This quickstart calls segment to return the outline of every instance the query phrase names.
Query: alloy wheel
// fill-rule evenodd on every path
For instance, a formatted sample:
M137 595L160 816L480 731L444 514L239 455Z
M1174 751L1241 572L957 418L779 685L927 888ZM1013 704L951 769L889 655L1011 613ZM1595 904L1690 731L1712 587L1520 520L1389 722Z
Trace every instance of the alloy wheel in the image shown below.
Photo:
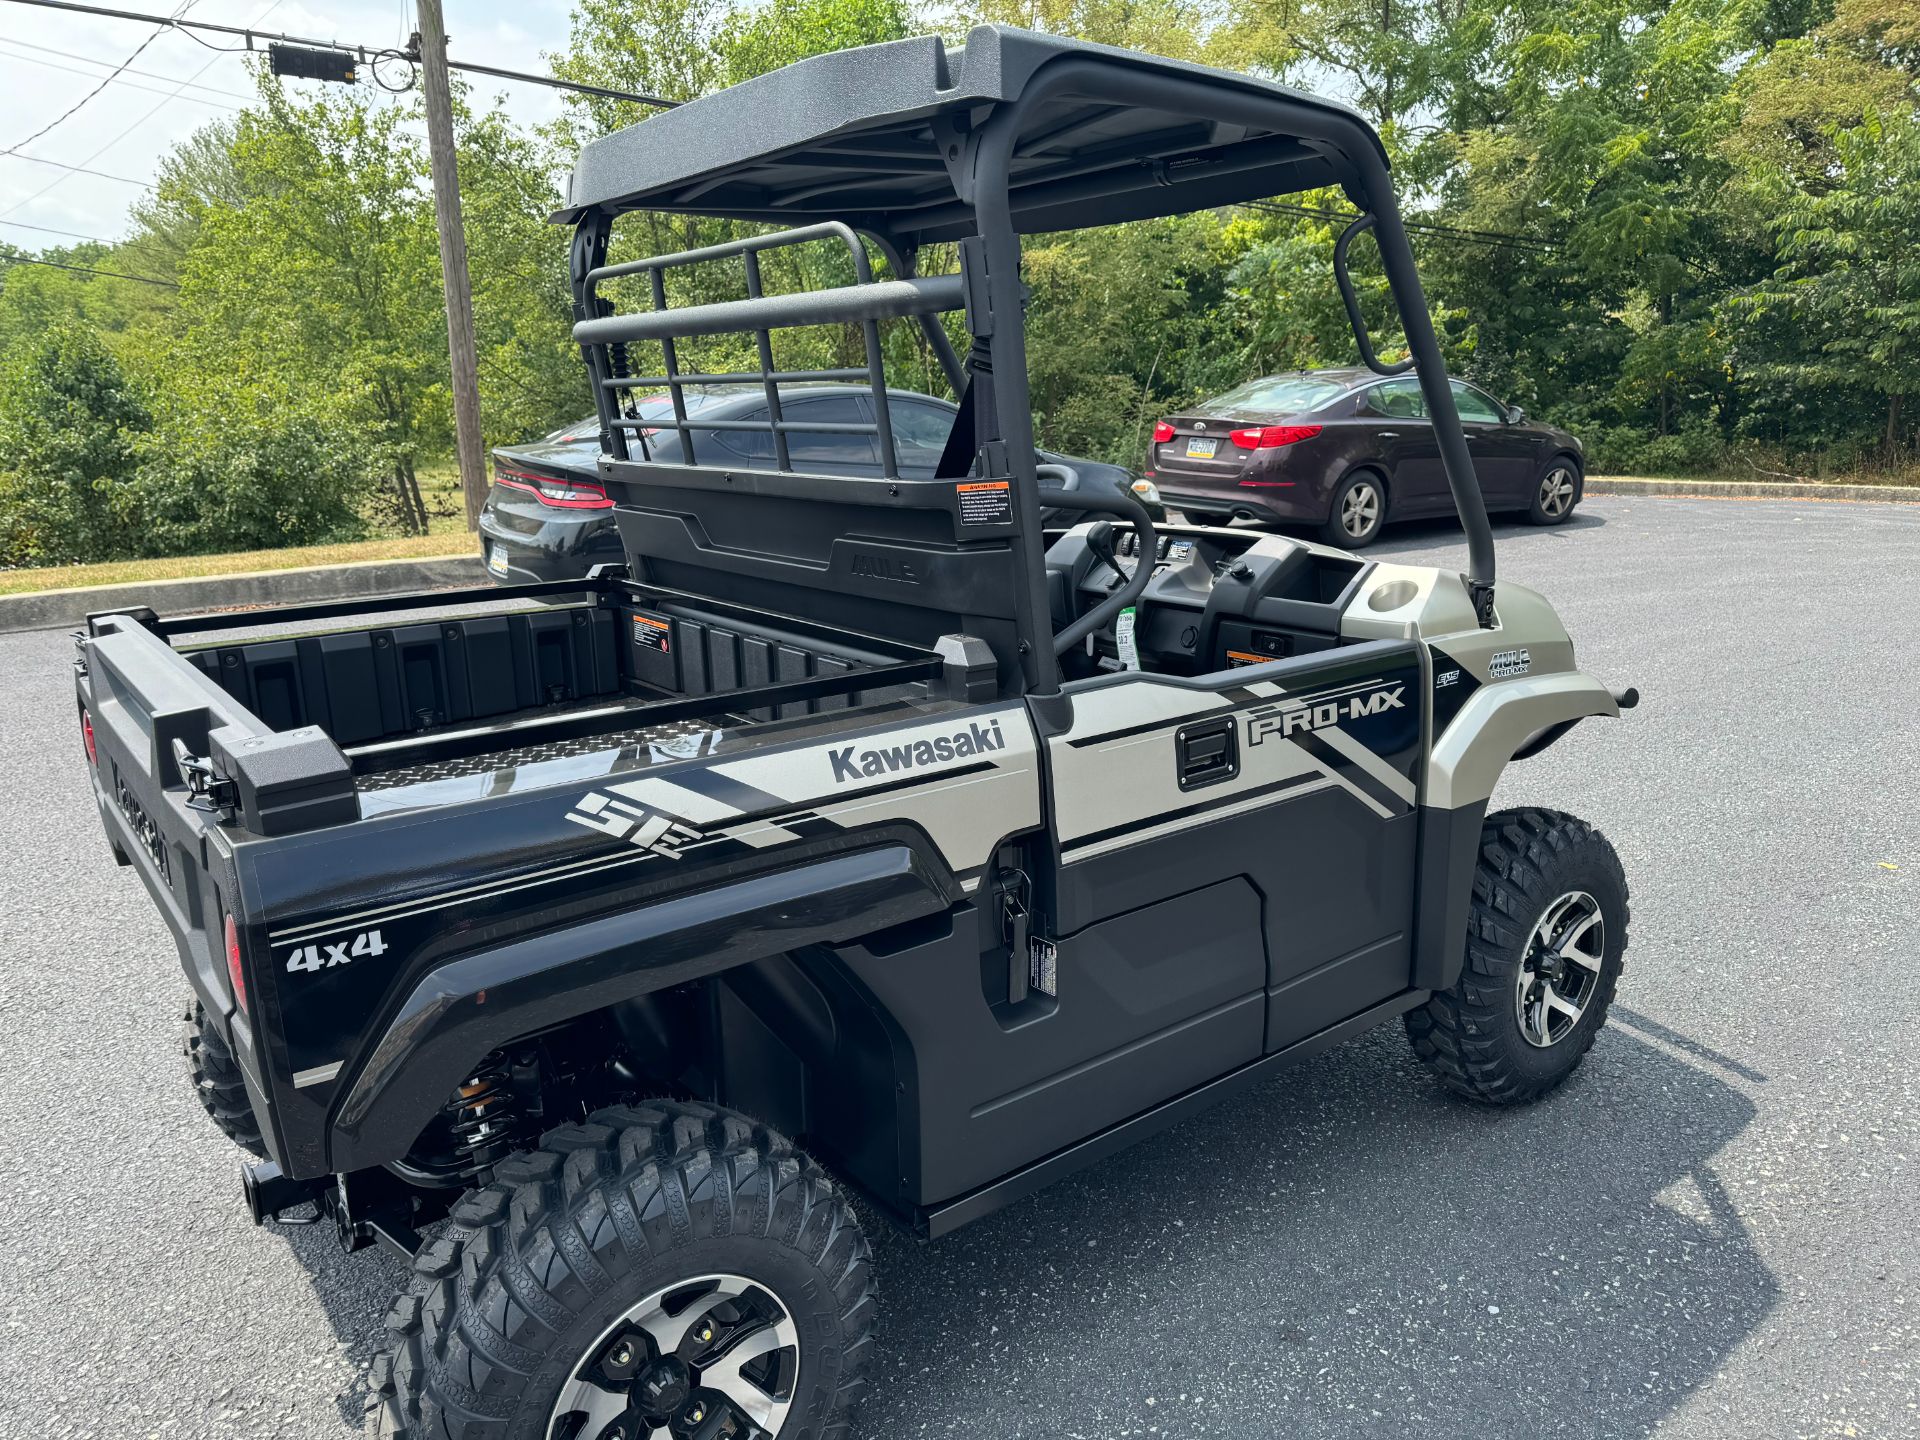
M1575 477L1571 469L1564 465L1556 465L1549 470L1542 480L1539 493L1539 502L1542 513L1549 519L1558 519L1566 515L1572 508L1577 488Z
M1544 1049L1560 1042L1577 1027L1597 989L1605 955L1605 925L1599 902L1587 891L1566 892L1548 906L1535 926L1517 976L1515 1003L1521 1033L1530 1045Z
M588 1350L560 1393L549 1422L548 1440L746 1440L777 1437L799 1392L800 1332L787 1306L765 1286L735 1275L712 1275L677 1282L647 1296L617 1319Z
M1342 498L1340 510L1340 524L1345 534L1354 539L1363 539L1371 535L1378 524L1381 510L1381 494L1370 481L1360 480L1350 487Z

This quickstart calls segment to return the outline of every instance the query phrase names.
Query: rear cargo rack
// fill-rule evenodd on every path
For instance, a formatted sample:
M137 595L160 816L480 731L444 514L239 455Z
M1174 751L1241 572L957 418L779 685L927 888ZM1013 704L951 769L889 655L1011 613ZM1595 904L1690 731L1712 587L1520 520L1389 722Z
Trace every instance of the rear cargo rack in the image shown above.
M876 281L865 241L847 224L829 221L660 256L607 264L608 228L584 227L575 241L576 339L582 346L595 388L604 450L618 460L634 460L630 438L639 440L640 460L652 460L647 433L669 427L679 434L683 463L698 466L693 430L770 433L779 471L793 472L788 437L792 433L862 434L876 437L884 476L900 478L881 348L879 320L907 316L927 318L963 305L959 276ZM804 293L766 296L759 257L768 250L837 239L846 245L855 272L855 285ZM858 324L864 345L864 366L781 371L773 361L772 330L837 323ZM875 422L818 424L785 420L781 407L780 384L865 380ZM746 299L673 308L667 304L666 275L668 271L736 257L742 261ZM751 334L759 365L752 370L684 373L679 367L677 341L711 334ZM687 413L686 386L757 383L765 390L767 420L699 420ZM603 282L640 275L650 279L651 310L622 315L598 289ZM628 391L665 386L672 404L672 420L639 420L620 401ZM659 374L632 374L627 346L634 342L657 342L664 362Z

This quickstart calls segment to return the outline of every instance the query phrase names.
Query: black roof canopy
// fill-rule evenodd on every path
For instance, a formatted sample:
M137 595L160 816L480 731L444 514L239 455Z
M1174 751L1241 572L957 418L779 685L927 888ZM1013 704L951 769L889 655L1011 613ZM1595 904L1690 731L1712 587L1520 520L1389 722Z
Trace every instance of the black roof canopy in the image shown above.
M1000 26L980 26L956 50L928 35L814 57L663 113L592 142L578 156L561 222L595 211L655 210L788 224L832 217L915 242L955 238L975 231L973 207L955 195L970 190L968 138L1009 107L1020 114L1009 174L1012 217L1022 232L1074 229L1175 213L1333 184L1365 191L1367 175L1384 175L1386 157L1376 134L1357 113L1335 102L1234 72Z

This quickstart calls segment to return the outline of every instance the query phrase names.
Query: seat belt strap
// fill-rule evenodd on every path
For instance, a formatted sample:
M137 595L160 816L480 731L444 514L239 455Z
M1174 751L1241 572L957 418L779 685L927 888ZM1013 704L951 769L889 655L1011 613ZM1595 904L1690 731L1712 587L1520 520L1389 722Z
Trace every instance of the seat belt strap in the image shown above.
M954 420L934 473L934 479L961 479L972 471L979 448L978 427L976 417L979 405L977 378L981 375L991 376L991 358L983 349L976 345L970 349L965 364L965 381Z

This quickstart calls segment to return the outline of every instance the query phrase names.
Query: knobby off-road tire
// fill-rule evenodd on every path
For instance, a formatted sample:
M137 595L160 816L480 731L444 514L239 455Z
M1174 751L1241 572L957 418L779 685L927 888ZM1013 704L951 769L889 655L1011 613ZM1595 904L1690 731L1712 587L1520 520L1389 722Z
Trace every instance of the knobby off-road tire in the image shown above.
M754 1301L788 1313L786 1336L797 1337L797 1378L774 1430L780 1440L834 1440L844 1436L870 1360L876 1307L870 1248L850 1207L813 1162L780 1135L739 1115L708 1105L660 1102L608 1109L544 1135L538 1147L496 1165L492 1182L457 1201L449 1230L419 1252L412 1289L397 1300L387 1320L389 1351L376 1360L371 1379L379 1436L447 1440L547 1440L561 1393L575 1394L582 1366L658 1367L660 1347L625 1317L637 1306L677 1316L696 1313L674 1287L720 1275L752 1283ZM635 1412L618 1432L644 1439L660 1424ZM610 1434L604 1412L581 1430L581 1440ZM701 1321L676 1348L690 1354L707 1331ZM672 1402L683 1416L704 1392L696 1390ZM619 1346L632 1334L632 1359Z
M196 999L186 1010L183 1048L195 1094L213 1121L231 1140L254 1155L265 1157L264 1141L247 1094L242 1073L223 1035L209 1021L203 1006Z
M1538 1099L1565 1081L1584 1057L1606 1017L1621 973L1629 918L1628 887L1620 861L1609 842L1587 823L1560 812L1532 808L1498 812L1485 819L1474 882L1463 969L1456 985L1405 1016L1413 1049L1448 1088L1473 1100L1518 1105ZM1564 937L1565 958L1554 964L1556 937ZM1542 985L1554 986L1554 1000L1542 997Z

